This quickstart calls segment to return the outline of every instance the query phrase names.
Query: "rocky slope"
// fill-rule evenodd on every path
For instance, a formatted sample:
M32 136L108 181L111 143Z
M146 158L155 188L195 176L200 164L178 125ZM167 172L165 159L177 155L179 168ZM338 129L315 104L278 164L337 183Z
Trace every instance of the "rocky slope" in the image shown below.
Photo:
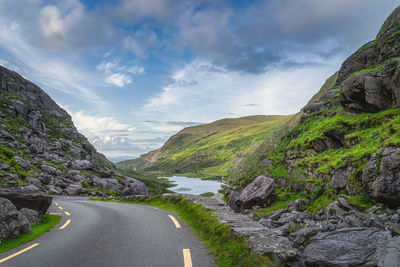
M229 195L228 204L233 210L251 214L252 219L263 226L245 231L254 231L248 238L250 246L264 236L263 231L277 236L273 241L257 242L260 253L274 255L278 261L297 266L391 266L399 266L400 258L400 157L400 6L386 20L375 40L364 45L346 60L337 74L329 78L325 85L302 110L301 122L286 133L277 144L272 144L259 154L252 167L237 172L231 188L225 192Z
M232 169L237 164L256 149L266 139L273 138L285 129L290 127L299 120L299 114L285 116L266 116L262 115L220 120L207 124L185 128L173 136L159 149L140 156L140 158L134 160L124 161L116 164L119 168L127 170L146 171L160 171L165 173L174 174L184 173L204 177L222 177L227 175Z
M40 190L52 194L63 194L76 195L80 194L99 195L119 195L148 194L144 183L116 172L114 165L95 149L82 134L78 133L68 113L57 105L44 91L18 74L0 66L0 179L2 187L11 187L24 186L32 191Z

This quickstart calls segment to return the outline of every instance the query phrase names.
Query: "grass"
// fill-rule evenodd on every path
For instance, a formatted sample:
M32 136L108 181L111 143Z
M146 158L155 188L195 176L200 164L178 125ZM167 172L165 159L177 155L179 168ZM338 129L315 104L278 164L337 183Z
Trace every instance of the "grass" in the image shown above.
M192 231L200 238L209 249L210 253L216 257L214 259L217 266L229 267L238 266L277 266L272 260L267 257L251 253L247 246L247 243L240 237L234 235L232 230L228 225L219 223L214 214L199 204L191 203L182 196L170 196L162 198L158 197L143 198L127 200L108 200L112 202L132 203L148 205L158 207L169 211L180 217L183 222L191 227Z
M3 253L7 251L22 245L26 243L36 239L42 235L49 231L56 225L57 225L61 218L61 216L49 214L45 214L42 220L42 221L34 225L32 225L32 232L27 234L21 234L16 238L2 241L0 245L0 253Z
M156 162L149 168L145 162L153 157L156 152L150 152L138 159L117 163L117 167L127 170L143 171L147 174L159 171L171 175L181 175L188 174L193 177L198 177L208 179L220 179L227 176L231 169L248 154L253 152L266 139L270 138L293 122L295 115L281 116L268 116L260 115L229 119L224 119L211 123L186 128L171 137L163 146L156 158Z

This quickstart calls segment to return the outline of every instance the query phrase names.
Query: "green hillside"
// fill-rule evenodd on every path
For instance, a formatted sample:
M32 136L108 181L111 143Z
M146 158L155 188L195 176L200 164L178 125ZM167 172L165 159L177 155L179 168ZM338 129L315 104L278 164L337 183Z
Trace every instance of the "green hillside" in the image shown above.
M248 155L257 149L266 139L270 139L277 136L284 130L296 124L299 118L299 114L285 116L273 115L269 116L265 115L250 116L238 118L223 119L207 124L185 128L173 136L159 149L146 154L137 159L125 161L117 163L117 167L129 171L171 174L184 174L207 178L224 177L230 172L232 168Z

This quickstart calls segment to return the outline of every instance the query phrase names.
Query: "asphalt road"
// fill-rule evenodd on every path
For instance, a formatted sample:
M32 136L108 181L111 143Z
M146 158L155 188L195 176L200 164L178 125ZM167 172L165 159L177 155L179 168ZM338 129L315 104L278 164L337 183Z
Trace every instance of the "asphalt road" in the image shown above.
M48 212L62 213L62 218L59 224L50 231L39 238L31 242L0 255L0 260L23 249L38 243L40 244L0 264L0 266L27 266L31 267L58 266L92 266L96 267L105 266L138 266L142 267L155 266L169 267L190 266L190 260L194 266L214 266L212 258L205 247L178 218L174 217L182 228L177 228L167 211L146 206L132 204L101 202L88 201L78 198L57 197L53 199L53 203ZM72 220L64 228L59 230L68 220Z

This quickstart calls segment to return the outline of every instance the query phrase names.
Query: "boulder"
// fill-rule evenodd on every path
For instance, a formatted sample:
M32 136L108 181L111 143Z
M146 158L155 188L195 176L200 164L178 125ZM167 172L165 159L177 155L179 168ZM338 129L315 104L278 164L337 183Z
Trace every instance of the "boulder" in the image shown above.
M28 208L38 212L39 216L43 216L52 203L52 197L44 195L43 193L35 192L28 192L21 188L0 188L0 197L10 200L13 204L19 210L23 208Z
M303 254L306 265L315 266L376 266L381 256L380 254L380 250L391 237L389 232L380 230L376 228L346 228L340 229L330 232L320 233L310 240L310 244L305 249Z
M52 176L46 173L42 173L38 175L37 178L38 179L45 185L46 185L50 184L52 180Z
M82 186L79 184L72 184L68 186L65 190L66 193L71 196L75 196L81 194L82 190Z
M335 189L343 189L346 187L347 181L347 177L351 176L352 168L340 168L342 169L337 169L332 176L331 181L331 187Z
M94 168L95 167L93 163L87 160L74 160L76 161L72 161L69 163L69 167L73 168L71 169L82 170L90 170Z
M237 212L239 211L239 208L237 204L236 203L237 198L239 197L239 193L235 191L233 191L229 194L228 203L227 201L228 206L234 211Z
M130 178L130 183L129 187L131 188L131 194L134 195L148 195L148 191L144 183L136 179Z
M17 237L19 234L20 229L19 231L18 213L16 207L9 200L4 198L0 198L0 240L2 240Z
M32 231L31 226L28 220L25 215L20 212L18 212L18 220L20 233L30 233Z
M38 212L34 210L26 208L23 208L18 211L19 214L23 214L27 219L28 221L31 225L40 222L40 218Z
M55 167L46 165L41 165L41 170L46 173L50 175L55 175L57 171L57 169Z
M320 111L324 106L322 102L318 102L316 103L312 103L308 105L303 108L303 111L306 112L312 113L313 112Z
M266 207L270 205L274 194L275 184L273 178L267 177L263 175L260 175L252 182L243 189L236 201L236 203L240 209L250 209L254 206Z
M36 178L31 177L27 177L26 180L27 180L29 184L31 184L35 186L39 189L40 188L42 188L42 184L40 180Z
M363 182L363 186L370 196L389 205L395 205L400 202L400 148L388 147L379 150L373 154L367 166L363 171L362 178Z

